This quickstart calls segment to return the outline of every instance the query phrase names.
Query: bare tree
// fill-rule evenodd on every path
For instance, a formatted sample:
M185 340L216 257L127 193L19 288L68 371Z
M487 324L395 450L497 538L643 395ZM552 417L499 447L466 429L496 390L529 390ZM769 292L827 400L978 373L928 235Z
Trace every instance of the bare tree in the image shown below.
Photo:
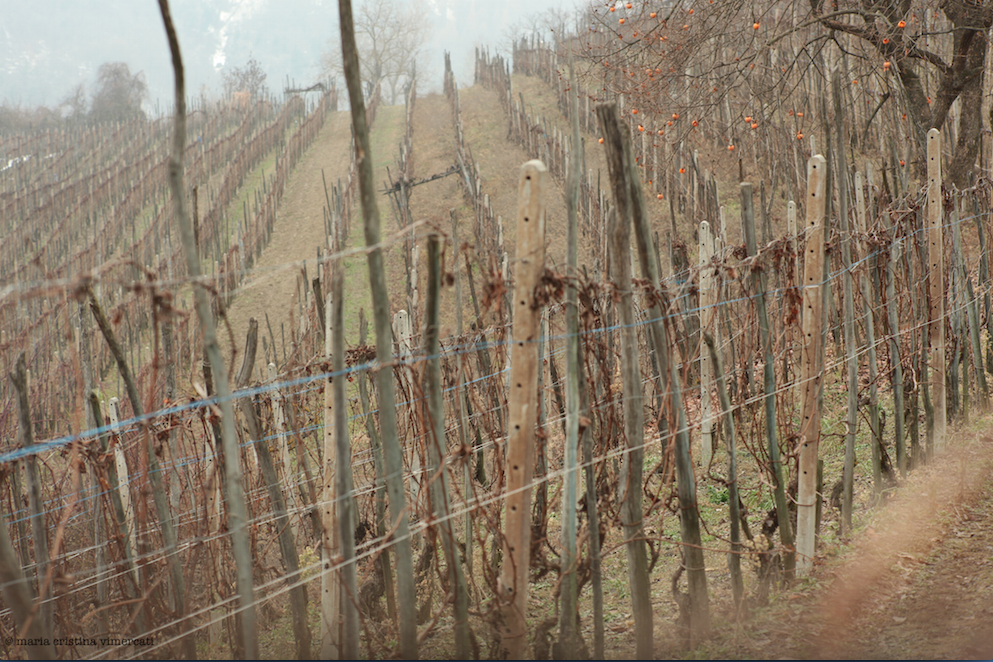
M355 14L355 34L358 46L362 80L367 97L371 94L377 83L384 82L390 105L397 103L402 96L405 88L416 75L417 62L430 35L430 26L426 18L427 10L418 2L401 3L366 0ZM321 69L324 74L330 76L341 76L343 71L340 46L338 40L332 40L321 57Z
M63 98L58 107L63 117L70 122L76 122L85 119L87 112L87 101L84 83L79 83Z
M98 70L96 90L93 95L90 118L96 122L130 120L144 115L141 106L147 95L147 86L143 72L132 74L127 63L121 62L103 63Z
M265 82L267 76L261 65L251 54L244 67L233 67L224 69L222 77L224 92L229 95L238 92L247 92L252 101L265 94L266 89Z

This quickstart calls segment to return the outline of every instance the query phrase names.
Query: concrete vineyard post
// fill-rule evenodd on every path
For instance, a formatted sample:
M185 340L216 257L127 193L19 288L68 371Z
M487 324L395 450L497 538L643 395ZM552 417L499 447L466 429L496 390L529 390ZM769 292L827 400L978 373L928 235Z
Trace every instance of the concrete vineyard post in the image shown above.
M538 337L542 306L535 299L536 289L544 268L546 166L539 161L533 159L521 166L518 201L516 278L513 295L514 316L512 338L511 388L508 397L508 434L506 446L506 489L505 536L498 597L504 610L504 628L502 632L502 646L509 659L522 659L527 651L527 633L526 622L530 551L530 499L534 457L534 439L537 416Z
M821 331L822 323L825 220L826 161L822 155L816 155L809 160L807 170L806 224L807 239L805 249L802 304L802 341L800 378L801 396L800 445L798 485L796 546L797 550L797 573L803 577L811 570L815 551L816 535L816 503L820 498L817 492L817 464L820 435L820 416L819 393L823 376L822 335Z

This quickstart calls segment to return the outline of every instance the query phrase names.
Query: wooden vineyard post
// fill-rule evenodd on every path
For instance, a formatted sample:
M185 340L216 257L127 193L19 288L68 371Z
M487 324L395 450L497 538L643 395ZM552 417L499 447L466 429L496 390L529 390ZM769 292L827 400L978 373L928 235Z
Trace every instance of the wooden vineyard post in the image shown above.
M286 419L283 407L283 395L279 388L274 387L271 393L271 403L274 425L279 451L277 466L280 479L289 487L283 491L291 529L295 540L299 540L299 517L296 506L297 496L298 474L293 467L286 428ZM276 364L270 361L267 366L267 377L270 384L275 385L278 377Z
M926 199L928 233L929 287L930 301L928 322L930 343L931 389L934 411L934 447L937 453L943 450L947 426L947 416L945 382L945 315L944 292L943 217L941 156L941 132L932 128L927 135L927 152L928 184Z
M35 572L39 603L33 612L33 617L40 622L36 629L41 630L50 640L53 630L52 607L45 597L51 594L51 587L47 585L46 577L50 563L48 543L48 533L41 490L41 477L38 466L38 458L36 453L32 452L26 456L26 469L28 500L35 558ZM18 357L14 371L10 376L17 392L18 421L22 448L29 448L35 445L33 426L30 409L30 376L26 366L25 354L22 352ZM22 539L22 545L27 543Z
M137 559L137 549L136 545L137 535L135 524L134 509L132 505L129 485L130 481L130 475L126 459L121 442L122 437L116 429L120 421L120 408L118 398L114 397L109 402L108 413L115 440L113 444L114 461L117 475L117 488L125 518L124 522L128 533L127 543L131 559ZM141 586L137 566L132 563L131 569L134 580L136 586Z
M714 253L714 240L710 225L707 221L702 221L699 228L700 302L700 324L702 330L710 330L715 316L716 294L714 283L714 269L709 266ZM701 350L700 357L701 419L701 465L706 472L713 457L715 421L712 412L711 394L713 377L713 369L710 353Z
M823 370L821 349L824 264L826 161L822 155L815 155L808 162L807 172L806 221L807 238L805 252L802 305L802 324L803 342L801 354L801 409L796 541L797 557L797 575L804 576L811 570L815 551L816 535L816 504L820 497L817 493L817 464L820 435L820 419L819 396Z
M542 162L533 159L520 168L517 231L517 265L515 271L512 359L508 400L508 435L506 447L506 518L503 562L499 584L499 596L504 612L504 628L501 642L508 659L523 659L527 646L526 617L530 554L530 499L534 457L534 437L537 418L538 335L542 306L536 301L535 292L544 268L545 198L547 170Z
M897 466L902 478L906 476L907 464L905 451L904 408L904 385L899 337L900 331L899 326L898 305L895 286L897 265L901 258L901 241L894 238L890 246L886 272L886 302L887 314L890 330L889 338L890 360L893 367L891 382L894 398L894 411L900 413L894 417L895 439L894 443ZM896 227L891 230L895 238Z
M566 292L566 385L565 389L566 421L563 457L563 466L562 565L560 599L560 628L561 656L575 657L579 654L578 640L577 531L576 499L578 478L580 361L578 295L574 282L569 281ZM567 273L571 276L578 275L578 208L580 188L580 151L582 147L579 131L578 104L574 63L570 53L569 63L570 83L570 119L572 127L572 149L569 155L566 199L567 213Z
M32 615L32 609L36 601L29 581L25 576L9 535L6 518L0 508L0 583L4 600L15 622L17 636L27 638L32 644L25 646L29 659L56 659L56 650L52 643L52 630L47 628L44 619Z
M607 222L609 273L615 289L614 295L621 338L620 348L622 378L625 455L618 488L628 565L628 577L635 623L636 657L644 659L653 657L654 616L651 604L647 552L644 536L642 498L644 447L643 403L633 296L630 238L633 225L643 274L653 285L659 281L653 272L655 264L650 253L651 242L639 174L633 158L631 139L614 103L599 104L596 109L604 141L614 203ZM686 540L687 526L695 515L695 484L683 471L693 472L689 460L688 435L684 435L677 443L681 516L681 532ZM668 360L668 348L656 300L649 303L649 336L662 374L675 363ZM706 611L706 590L704 579L702 600L692 599L691 629L695 633L710 626L696 616ZM703 564L692 561L685 564L690 568L691 595L699 570L704 571ZM673 407L682 415L677 384L672 383Z
M349 435L345 369L345 346L343 322L344 298L344 264L337 260L332 267L332 291L329 297L327 313L332 315L332 334L333 370L336 376L333 385L335 482L333 492L336 497L332 511L333 516L337 518L337 541L339 546L341 568L339 572L332 574L325 572L324 577L333 577L338 588L339 604L335 605L342 612L339 651L342 659L358 659L360 629L359 627L357 570L355 560L355 513L351 467L351 451ZM337 563L339 556L337 552L334 557Z
M381 241L381 225L373 176L372 153L361 80L351 0L339 0L339 10L343 63L357 153L361 155L356 161L362 211L365 245L371 248L367 256L376 338L376 359L380 366L376 373L379 396L379 415L384 457L385 472L391 517L390 526L394 533L397 569L397 593L399 612L399 638L400 657L408 659L418 658L415 579L412 549L409 534L409 519L402 479L402 451L397 428L395 393L392 371L384 369L393 359L389 311L389 299Z
M740 611L744 597L744 589L741 568L741 553L743 549L740 536L740 506L737 479L736 454L736 438L733 411L726 386L723 365L713 335L704 327L703 338L716 371L716 384L719 401L726 425L725 432L728 456L728 496L731 542L731 551L728 555L728 564L731 577L733 598L736 611Z
M335 472L337 465L334 420L334 391L331 377L325 380L324 401L324 440L322 473L323 483L321 502L321 517L323 532L321 551L322 565L321 588L321 655L323 659L338 659L341 648L341 635L340 608L341 604L340 583L337 572L332 572L331 568L339 554L339 539L335 503ZM332 357L332 296L329 292L325 306L325 356L329 361Z
M221 411L222 443L227 461L225 467L228 507L228 526L236 569L236 583L239 600L242 654L247 658L258 658L258 644L248 517L234 414L227 369L217 342L215 323L204 286L194 286L197 315L202 329L204 352L208 358L217 386L218 405ZM167 0L158 0L165 28L175 75L175 90L174 130L169 163L169 185L173 197L175 218L181 234L188 275L192 282L197 282L201 274L200 258L186 204L186 191L183 183L186 136L186 101L181 53ZM175 587L177 605L185 604L184 581L170 520L160 505L165 497L158 490L158 465L151 442L147 441L149 448L149 472L165 541L169 565ZM140 401L133 406L136 415L140 414Z
M439 530L448 572L449 590L453 595L454 611L455 659L469 659L471 652L468 612L468 595L455 536L448 482L448 472L443 460L447 453L444 416L443 387L439 333L439 302L443 268L439 235L433 234L428 237L428 279L425 311L424 346L427 362L424 371L425 414L431 429L425 441L428 467L427 480L433 518Z
M873 465L874 486L877 494L882 491L882 456L884 448L881 436L880 413L877 384L878 366L876 351L874 303L869 275L864 271L860 276L860 285L864 308L865 346L869 364L870 414L870 422ZM857 170L854 176L857 229L859 234L856 240L857 255L869 258L862 238L867 233L866 208L862 174ZM873 255L871 259L871 267L874 272L878 264L878 255ZM879 291L878 287L879 281L877 271L876 280L877 302ZM902 409L894 409L902 412Z
M767 285L764 272L759 268L752 268L752 279L755 290L754 296L763 355L763 398L768 456L774 483L774 494L781 541L784 548L784 571L789 580L795 575L794 535L786 495L786 487L776 426L776 385L775 381L773 343L766 303ZM742 232L745 239L746 251L749 257L755 259L758 255L752 185L744 181L740 186Z
M256 448L261 472L267 487L277 532L281 557L286 570L288 583L294 584L299 581L299 559L297 551L295 531L291 529L283 490L269 448L268 440L263 438L261 424L251 397L242 397L238 401L252 444ZM307 588L305 584L297 584L290 589L290 603L297 659L310 659L311 634L307 622ZM257 348L258 324L254 318L250 318L242 364L236 378L235 385L238 390L247 388L251 380ZM284 492L292 494L292 487Z

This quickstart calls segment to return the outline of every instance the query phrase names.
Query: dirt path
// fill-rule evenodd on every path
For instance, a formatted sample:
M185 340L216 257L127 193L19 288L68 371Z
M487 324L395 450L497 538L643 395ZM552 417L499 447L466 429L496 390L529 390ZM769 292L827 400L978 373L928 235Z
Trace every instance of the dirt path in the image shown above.
M993 487L993 436L959 433L948 442L954 448L931 466L915 472L888 505L878 510L847 551L835 559L820 559L812 578L784 596L780 603L759 614L755 620L729 628L708 645L713 654L737 658L896 659L916 658L933 659L961 658L986 659L993 657Z
M338 111L329 116L320 134L294 169L278 210L271 240L235 297L227 313L236 344L240 348L244 341L249 319L254 316L260 323L260 331L265 332L265 313L269 316L277 344L281 342L280 323L289 324L289 313L297 304L297 280L303 260L307 260L307 273L309 280L315 277L317 249L326 246L325 228L322 211L325 201L322 168L329 185L347 176L349 163L350 118L346 111ZM229 353L227 334L222 332L220 336L227 357ZM258 365L262 366L265 359L260 347ZM289 343L289 327L285 336Z
M326 246L325 230L322 208L327 205L322 172L329 187L346 181L349 166L350 116L347 111L338 111L329 118L320 134L293 171L278 210L272 238L250 275L242 285L227 312L233 334L239 348L243 342L250 318L255 317L260 323L260 331L265 333L265 313L269 316L276 342L282 343L281 325L285 325L285 335L288 352L290 314L298 305L297 281L306 260L307 280L317 277L316 263L317 249ZM377 186L386 179L386 166L392 166L403 129L403 106L380 107L371 135ZM356 342L358 334L357 316L359 308L371 309L365 254L357 254L346 259L346 292L345 311L347 342ZM359 204L356 196L347 247L364 246ZM381 196L379 203L384 235L395 231L388 202ZM394 273L396 247L387 247L386 253L392 283ZM226 332L220 335L225 354L229 357L228 338ZM258 367L264 367L265 356L259 350Z

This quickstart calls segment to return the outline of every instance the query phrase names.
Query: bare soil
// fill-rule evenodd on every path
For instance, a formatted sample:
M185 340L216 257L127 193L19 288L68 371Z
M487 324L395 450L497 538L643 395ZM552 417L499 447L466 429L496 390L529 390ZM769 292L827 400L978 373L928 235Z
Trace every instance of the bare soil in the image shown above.
M259 321L261 331L265 331L265 313L269 318L277 343L281 343L280 323L289 324L292 318L290 312L296 309L298 292L297 281L306 259L308 279L315 278L317 250L327 246L322 208L326 205L322 169L330 186L339 179L347 177L349 164L350 114L339 110L328 118L323 129L295 168L285 190L283 199L278 209L270 242L237 293L226 313L236 347L241 348L247 331L249 319L253 317ZM219 334L226 356L230 356L230 338L222 329ZM264 360L260 348L259 365ZM290 335L287 327L286 338L288 344Z
M932 465L912 473L890 502L874 512L843 553L819 557L812 576L781 596L775 605L755 614L754 620L727 624L698 653L707 657L851 659L988 659L993 657L993 537L993 437L986 433L961 432L950 437L948 452Z

